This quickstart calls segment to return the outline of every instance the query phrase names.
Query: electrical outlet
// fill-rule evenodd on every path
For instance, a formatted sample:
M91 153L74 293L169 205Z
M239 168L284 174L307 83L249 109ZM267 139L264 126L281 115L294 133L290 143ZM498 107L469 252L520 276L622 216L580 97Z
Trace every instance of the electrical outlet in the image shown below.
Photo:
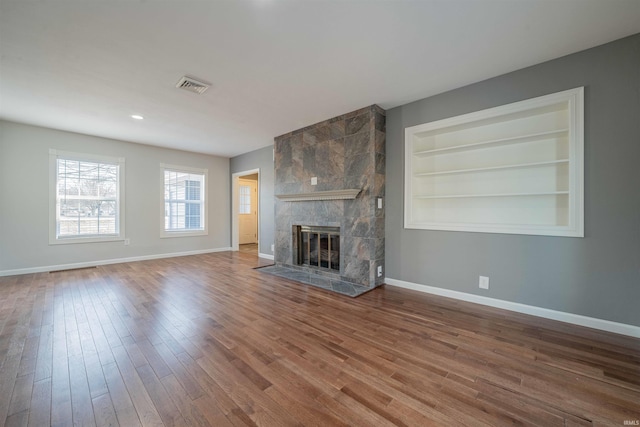
M312 177L311 180L311 185L313 185L313 186L317 185L318 179L317 177Z
M378 266L377 269L377 277L382 277L382 273L383 269L382 266Z
M485 276L479 276L479 288L484 289L489 289L489 277Z
M124 245L128 246L129 244L130 246L130 240L131 239L128 238L124 239Z
M378 199L377 197L377 207L378 209L382 209L383 205L383 200L380 196Z
M271 251L273 252L275 249L275 245L273 244L271 244Z

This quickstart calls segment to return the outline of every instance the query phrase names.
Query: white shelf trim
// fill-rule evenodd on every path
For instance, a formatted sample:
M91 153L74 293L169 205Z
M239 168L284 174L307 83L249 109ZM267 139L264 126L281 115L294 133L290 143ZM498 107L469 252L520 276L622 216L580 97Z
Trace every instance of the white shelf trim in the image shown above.
M361 190L359 189L346 189L342 190L319 191L306 193L284 194L279 194L275 196L281 200L290 202L311 201L336 200L342 200L355 199Z
M524 168L535 167L567 163L570 161L566 159L557 160L540 162L499 166L478 168L464 169L445 171L432 172L424 173L417 173L413 176L420 177L435 176L440 175L457 174L471 172L477 172L490 171L510 169L517 168Z
M488 148L491 146L496 146L514 143L522 143L537 140L541 140L547 137L556 137L568 132L568 129L561 129L531 134L480 142L462 145L419 151L415 152L414 155L418 157L422 157L434 154L442 154L475 149Z
M417 195L413 198L424 199L438 199L461 198L469 198L492 197L503 197L526 196L535 196L558 195L565 195L569 194L569 191L557 191L553 192L541 192L519 193L507 193L485 194L477 194L455 195Z

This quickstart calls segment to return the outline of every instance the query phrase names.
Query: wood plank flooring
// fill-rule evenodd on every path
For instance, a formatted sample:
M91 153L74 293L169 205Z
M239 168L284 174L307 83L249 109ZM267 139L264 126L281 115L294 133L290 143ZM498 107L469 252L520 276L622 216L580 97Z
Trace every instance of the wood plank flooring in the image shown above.
M245 253L254 255L258 256L258 244L256 243L254 244L243 244L239 245L239 251Z
M252 270L261 261L251 254L226 252L115 265L65 272L33 274L0 278L0 423L9 426L140 426L284 426L293 425L328 426L529 425L552 426L631 425L640 419L640 340L386 286L353 299Z

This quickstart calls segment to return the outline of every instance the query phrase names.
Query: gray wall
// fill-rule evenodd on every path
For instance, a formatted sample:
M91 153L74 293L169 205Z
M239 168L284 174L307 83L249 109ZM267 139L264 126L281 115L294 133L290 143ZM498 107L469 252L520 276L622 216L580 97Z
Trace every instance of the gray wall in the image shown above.
M267 147L243 154L230 159L230 176L234 173L255 169L260 169L259 184L259 240L260 252L263 254L272 255L271 246L274 242L274 216L275 210L274 203L274 173L273 146L267 146Z
M640 326L640 34L631 37L392 109L387 111L387 191L386 242L387 277L400 280ZM415 125L573 88L585 85L585 238L573 238L414 230L403 229L403 186L404 128ZM478 275L490 276L490 291L478 289Z
M3 121L0 121L0 271L99 261L104 260L224 248L230 247L229 180L229 160L225 158L148 146ZM49 149L125 158L126 237L130 239L130 246L124 246L123 242L113 242L49 245ZM162 204L160 172L160 163L208 169L208 236L160 238Z

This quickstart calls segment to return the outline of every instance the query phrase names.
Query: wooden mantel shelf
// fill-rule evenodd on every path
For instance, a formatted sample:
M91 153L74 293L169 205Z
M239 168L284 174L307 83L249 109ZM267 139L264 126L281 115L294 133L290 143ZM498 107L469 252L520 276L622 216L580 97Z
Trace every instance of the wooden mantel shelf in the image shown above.
M309 201L336 200L355 199L361 190L359 189L345 189L343 190L317 191L308 193L280 194L275 196L281 200L290 202Z

